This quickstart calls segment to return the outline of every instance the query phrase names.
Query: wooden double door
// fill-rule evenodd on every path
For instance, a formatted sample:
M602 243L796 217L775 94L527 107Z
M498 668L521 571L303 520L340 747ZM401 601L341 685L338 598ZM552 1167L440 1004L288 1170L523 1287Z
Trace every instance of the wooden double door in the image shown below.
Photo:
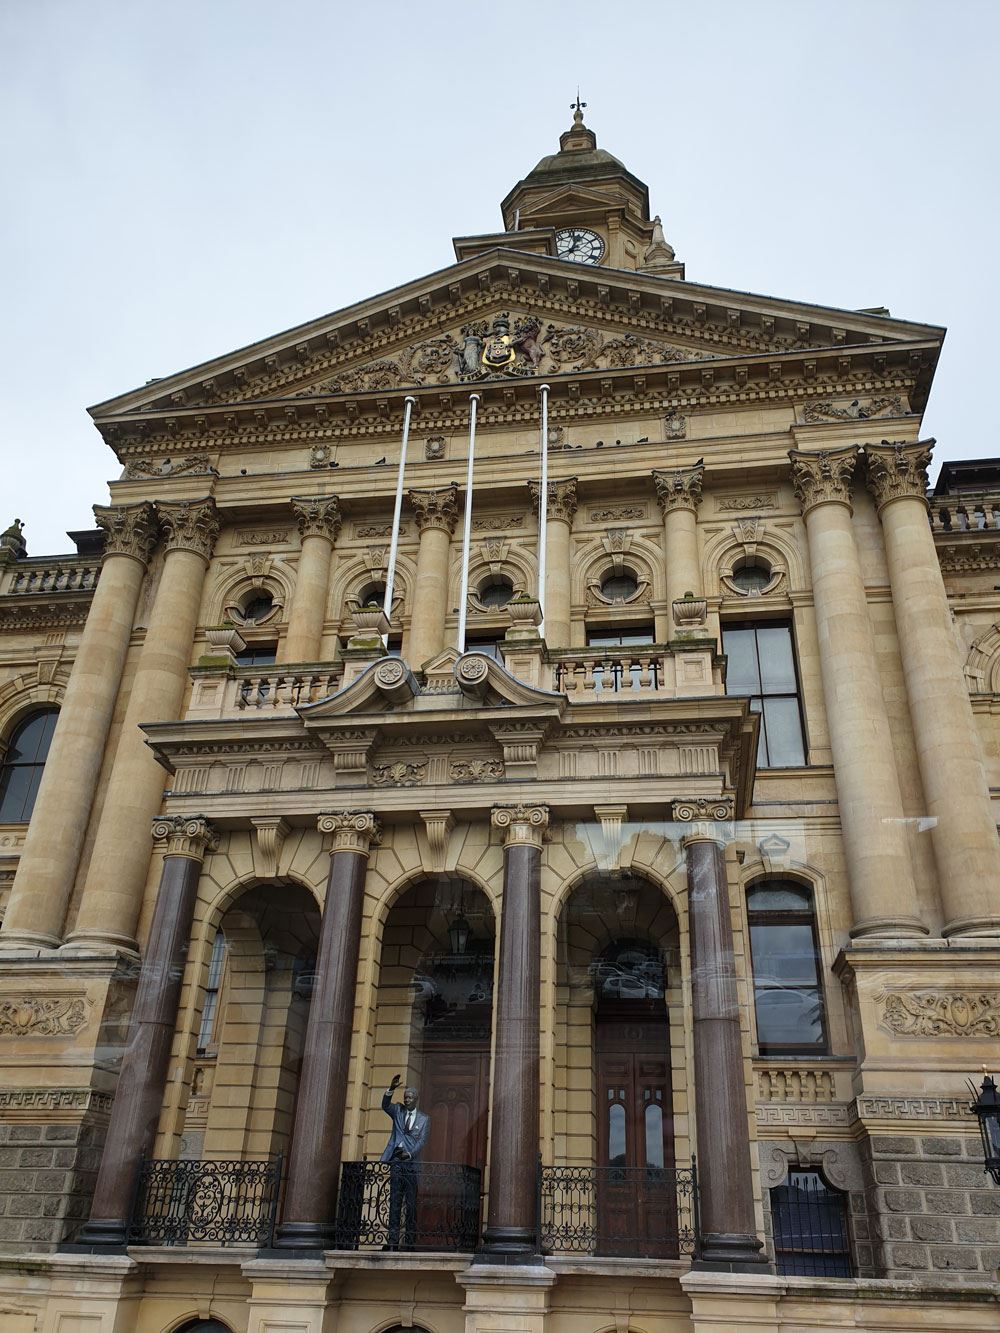
M667 1016L662 1000L645 1004L603 1003L596 1014L596 1049L598 1116L597 1200L598 1252L609 1255L672 1257L678 1253L677 1201L674 1174L674 1143Z

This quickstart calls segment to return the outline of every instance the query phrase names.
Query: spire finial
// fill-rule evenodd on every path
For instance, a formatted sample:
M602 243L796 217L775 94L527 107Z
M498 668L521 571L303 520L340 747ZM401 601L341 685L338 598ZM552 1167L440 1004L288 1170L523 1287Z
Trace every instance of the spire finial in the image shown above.
M580 90L578 85L575 102L570 104L570 109L574 110L574 124L583 125L583 110L588 104L580 100Z

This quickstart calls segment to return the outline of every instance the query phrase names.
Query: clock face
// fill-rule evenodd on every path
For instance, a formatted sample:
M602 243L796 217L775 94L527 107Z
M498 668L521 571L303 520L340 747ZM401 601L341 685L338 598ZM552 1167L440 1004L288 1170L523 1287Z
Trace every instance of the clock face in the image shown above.
M575 262L595 265L599 263L604 254L605 246L603 239L594 231L582 228L569 228L560 230L556 234L557 253L559 257Z

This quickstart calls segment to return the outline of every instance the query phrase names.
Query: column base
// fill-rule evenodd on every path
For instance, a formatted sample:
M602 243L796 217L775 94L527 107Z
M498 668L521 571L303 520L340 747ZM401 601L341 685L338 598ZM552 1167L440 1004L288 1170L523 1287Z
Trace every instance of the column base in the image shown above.
M474 1254L473 1266L496 1264L505 1265L536 1264L540 1262L537 1236L534 1228L495 1226L485 1228L482 1246Z
M57 1248L60 1253L125 1253L128 1241L128 1226L122 1219L90 1219L79 1231L72 1242L65 1242Z
M960 919L949 923L942 929L942 936L947 939L965 938L980 938L993 939L1000 937L1000 916L985 917Z
M96 931L73 931L67 936L59 951L66 954L85 953L89 956L109 956L124 952L139 958L139 947L136 940L126 936Z
M334 1227L330 1224L306 1222L283 1222L276 1227L272 1246L262 1253L280 1255L291 1258L310 1257L315 1258L318 1252L336 1248Z
M700 1256L692 1261L692 1271L702 1271L743 1273L760 1273L769 1271L770 1263L767 1254L763 1252L763 1241L752 1233L709 1233L703 1235Z
M913 917L885 918L880 917L864 920L855 924L849 933L851 939L863 939L876 938L886 940L922 939L930 934L929 928L918 919Z
M51 951L59 948L63 942L60 938L43 933L24 930L5 930L0 933L0 952L10 952L29 953L35 956L41 951Z

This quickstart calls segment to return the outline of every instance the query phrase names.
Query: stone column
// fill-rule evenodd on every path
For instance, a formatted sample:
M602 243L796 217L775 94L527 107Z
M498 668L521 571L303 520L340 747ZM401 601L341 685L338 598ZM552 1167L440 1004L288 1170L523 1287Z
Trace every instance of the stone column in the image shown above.
M938 873L946 936L1000 935L997 886L1000 881L1000 846L967 686L958 656L949 607L928 517L926 469L932 455L930 443L866 445L869 487L874 495L882 524L898 638L927 812L934 820L931 833Z
M310 1006L291 1143L282 1222L276 1231L275 1247L282 1249L322 1250L334 1244L345 1105L355 1007L358 954L361 940L365 876L370 848L381 840L378 822L371 812L339 811L319 816L318 828L327 838L331 855L316 967L317 980Z
M550 819L546 806L493 807L492 823L504 837L504 878L500 934L500 953L495 1007L496 1027L490 1135L491 1172L487 1223L481 1251L484 1261L516 1262L530 1259L537 1251L537 1181L539 1130L540 918L540 877L542 841Z
M546 555L546 585L544 590L543 619L544 639L549 649L570 647L572 590L571 583L571 530L578 503L576 477L548 482L548 493ZM540 482L528 481L529 488L535 513L539 511Z
M95 519L106 535L103 565L66 690L12 891L0 941L6 947L59 945L65 914L78 866L148 560L158 535L153 506L146 502L118 507L95 507Z
M140 1161L152 1151L165 1090L199 877L205 852L216 845L216 836L203 816L167 816L153 821L153 837L167 842L159 889L146 948L89 1219L76 1240L83 1245L120 1248L125 1246Z
M744 1066L729 895L723 855L724 827L715 821L733 819L732 798L713 801L700 799L674 803L674 819L690 827L681 840L686 853L691 954L694 1082L702 1236L702 1266L730 1271L758 1271L767 1263L756 1228Z
M458 517L457 484L438 490L409 490L408 495L414 510L420 537L411 611L408 653L412 666L417 669L443 649L445 621L449 598L449 566L450 542Z
M279 649L278 661L282 663L313 663L319 660L327 604L333 547L342 524L338 497L292 497L291 502L301 536L301 552L297 568L295 588L285 638Z
M907 847L901 794L864 585L852 523L851 486L859 450L852 446L831 451L805 452L791 449L792 479L803 510L807 534L821 671L845 856L853 909L852 936L920 936L928 931L919 919L915 889Z
M667 607L669 616L673 602L682 599L689 591L696 597L702 596L702 577L697 536L697 509L701 502L704 465L700 463L691 467L652 472L658 499L663 515Z
M134 933L148 868L149 850L142 832L160 808L166 775L145 742L141 724L177 720L183 702L205 575L219 527L213 500L159 503L156 510L167 533L166 555L128 703L75 927L66 942L75 946L135 948Z

